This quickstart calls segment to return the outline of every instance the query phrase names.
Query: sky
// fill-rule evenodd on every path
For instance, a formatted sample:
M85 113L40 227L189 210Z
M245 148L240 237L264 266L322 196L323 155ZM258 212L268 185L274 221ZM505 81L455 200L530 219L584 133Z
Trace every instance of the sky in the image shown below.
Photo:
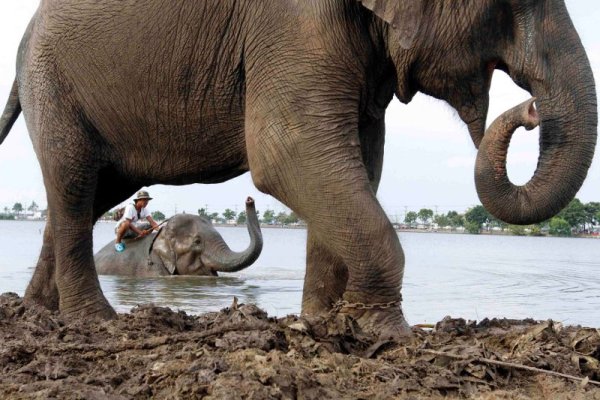
M428 208L440 213L455 210L461 212L480 203L475 190L473 174L476 152L466 128L453 109L444 102L419 94L407 106L394 99L386 112L386 138L383 174L377 197L392 220L402 220L405 212ZM258 210L288 211L285 207L275 199L258 191L252 183L250 173L221 184L198 184L183 186L154 185L146 188L154 199L148 208L170 215L179 212L195 213L200 208L208 208L209 212L221 212L227 208L243 211L245 198L250 195L255 198ZM0 148L0 213L6 207L11 208L17 201L28 207L34 200L41 208L46 208L46 197L39 165L21 116ZM26 27L38 4L38 0L5 0L0 3L0 108L5 105L15 74L15 63L17 48ZM574 24L579 33L591 63L597 86L600 78L600 6L597 0L566 0ZM519 129L513 137L508 156L508 173L514 184L525 184L534 172L538 156L538 130L530 131ZM488 124L504 111L529 98L529 94L519 88L502 72L496 71L492 81ZM600 155L598 150L585 182L576 196L583 202L600 201Z

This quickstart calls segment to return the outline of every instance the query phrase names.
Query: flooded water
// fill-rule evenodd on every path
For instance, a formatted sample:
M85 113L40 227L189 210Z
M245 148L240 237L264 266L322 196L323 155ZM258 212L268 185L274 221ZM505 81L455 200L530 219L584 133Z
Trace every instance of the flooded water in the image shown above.
M410 323L436 322L447 315L479 320L486 317L553 319L564 323L600 327L600 239L545 238L399 232L406 257L403 295L405 313ZM229 306L234 295L242 302L256 303L274 317L300 312L305 263L306 231L301 229L263 229L264 247L261 255L254 265L243 271L218 277L168 277L147 279L101 276L100 281L105 295L118 312L127 312L135 305L149 302L196 314ZM11 291L23 295L33 271L42 242L44 222L0 221L0 293ZM248 232L242 227L218 228L232 249L240 251L249 244ZM98 223L94 232L94 246L97 251L113 238L113 223Z

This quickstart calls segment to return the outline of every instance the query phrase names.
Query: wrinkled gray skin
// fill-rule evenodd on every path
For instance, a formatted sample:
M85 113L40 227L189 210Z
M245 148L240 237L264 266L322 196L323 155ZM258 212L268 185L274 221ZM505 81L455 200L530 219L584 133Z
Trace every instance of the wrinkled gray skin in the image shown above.
M110 242L97 253L94 258L97 274L145 277L176 275L200 275L217 276L219 272L235 272L248 267L259 257L262 249L262 236L253 200L249 197L246 203L247 225L251 241L247 249L241 252L232 252L207 217L188 214L176 214L156 233L137 239L124 240L126 247L126 252L117 253L114 248L114 241Z
M476 148L484 136L489 86L494 68L506 71L516 84L536 96L540 123L540 159L533 179L510 198L501 197L506 187L489 185L487 209L513 223L529 223L547 218L570 202L583 182L593 156L597 134L596 96L590 64L562 0L361 0L207 0L203 1L115 0L44 0L25 34L18 55L16 80L0 124L1 142L22 109L43 174L50 213L39 262L24 298L73 316L114 317L115 313L101 292L93 262L92 226L102 214L146 184L218 183L249 171L257 188L281 200L308 223L307 265L302 308L304 316L326 315L341 298L351 304L339 309L367 330L394 335L409 332L399 303L405 257L396 234L376 197L383 160L385 111L394 94L405 104L419 91L448 102L466 124Z

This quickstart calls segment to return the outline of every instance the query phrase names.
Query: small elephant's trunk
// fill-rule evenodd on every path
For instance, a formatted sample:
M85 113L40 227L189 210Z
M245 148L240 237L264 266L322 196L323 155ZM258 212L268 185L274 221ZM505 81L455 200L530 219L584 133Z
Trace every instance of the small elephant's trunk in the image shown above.
M251 241L247 249L241 252L237 252L231 251L227 245L223 242L218 251L205 255L214 271L221 272L234 272L239 271L251 265L259 256L262 250L263 243L260 225L256 212L254 200L250 197L246 201L247 226Z

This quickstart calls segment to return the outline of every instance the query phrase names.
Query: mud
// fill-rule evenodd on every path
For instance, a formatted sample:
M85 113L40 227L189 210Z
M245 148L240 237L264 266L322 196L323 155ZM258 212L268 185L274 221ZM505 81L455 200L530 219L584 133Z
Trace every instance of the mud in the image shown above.
M219 312L195 316L149 305L139 306L111 321L67 321L59 315L37 307L27 307L17 295L8 293L0 296L0 398L19 399L179 399L201 398L218 399L423 399L451 398L502 399L600 399L600 357L600 330L562 325L549 321L484 319L478 323L447 318L431 329L412 328L415 336L400 343L377 341L363 334L352 320L336 315L327 320L306 321L293 316L278 319L270 318L256 306L236 304Z

